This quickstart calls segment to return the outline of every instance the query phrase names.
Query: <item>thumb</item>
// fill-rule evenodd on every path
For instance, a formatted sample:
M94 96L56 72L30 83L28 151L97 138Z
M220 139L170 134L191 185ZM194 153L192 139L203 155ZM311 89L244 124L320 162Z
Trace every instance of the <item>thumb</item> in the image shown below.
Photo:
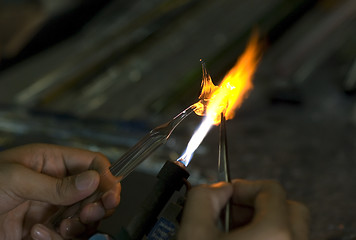
M187 204L186 202L185 210L187 213L187 215L193 215L188 218L198 217L206 220L204 221L210 220L214 223L217 218L219 217L221 209L225 206L232 194L232 185L224 182L220 182L215 184L209 185L204 185L193 188L188 194Z
M19 166L19 168L16 172L16 178L11 183L12 187L17 195L24 199L41 201L50 203L56 205L70 205L83 199L92 194L97 188L99 184L100 178L99 174L93 170L86 171L79 174L62 178L57 178L33 171L23 166Z
M58 234L57 233L41 224L35 224L31 230L31 237L36 240L49 240L47 239L56 240L63 240L63 238Z
M232 194L232 184L222 182L213 185L196 187L190 190L184 210L178 239L212 239L220 234L220 232L216 225L216 221L218 218L221 210L226 204Z
M57 202L63 205L71 204L75 202L79 201L87 197L93 193L97 188L99 184L100 178L99 174L95 170L91 170L83 172L77 175L66 177L62 179L56 179L56 187L52 188L52 186L47 186L52 189L53 194L53 202Z

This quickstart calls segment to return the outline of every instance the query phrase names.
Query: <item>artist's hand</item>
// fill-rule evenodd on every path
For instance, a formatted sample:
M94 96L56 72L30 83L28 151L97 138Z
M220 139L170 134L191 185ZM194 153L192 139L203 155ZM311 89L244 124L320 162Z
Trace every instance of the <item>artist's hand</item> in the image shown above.
M257 181L235 180L231 184L225 183L219 183L212 185L193 188L188 195L188 199L185 208L180 231L178 237L179 240L192 239L217 240L217 239L230 240L234 239L239 240L304 240L308 239L308 228L309 214L307 208L302 204L292 201L286 200L286 195L282 187L277 183L273 181ZM233 225L230 233L225 233L220 230L217 224L221 211L231 197L232 205Z
M112 213L115 207L119 204L121 187L119 183L114 182L112 174L98 175L109 167L109 161L101 154L79 149L43 144L31 144L0 152L0 239L62 239L82 237L84 232L88 233L97 227L99 220ZM103 180L111 182L110 187L105 187L104 193L99 201L85 205L80 212L79 217L64 221L56 232L39 223L43 223L61 206L70 205L79 201L92 194Z

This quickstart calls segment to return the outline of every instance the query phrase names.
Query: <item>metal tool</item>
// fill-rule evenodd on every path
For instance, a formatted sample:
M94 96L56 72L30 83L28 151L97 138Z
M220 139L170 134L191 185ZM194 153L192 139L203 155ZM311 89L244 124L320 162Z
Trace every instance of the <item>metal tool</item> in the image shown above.
M218 181L231 182L230 175L229 165L227 153L227 146L226 125L226 121L225 117L223 113L221 113L221 118L219 140L219 148L218 169ZM228 202L225 207L223 226L225 232L229 232L231 223L231 206L230 202Z

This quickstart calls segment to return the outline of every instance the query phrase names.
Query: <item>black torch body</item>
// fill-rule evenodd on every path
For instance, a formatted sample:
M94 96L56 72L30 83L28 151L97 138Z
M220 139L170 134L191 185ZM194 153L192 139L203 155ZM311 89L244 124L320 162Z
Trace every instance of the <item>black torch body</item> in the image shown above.
M151 229L155 224L158 216L176 190L178 192L185 183L187 178L189 177L189 173L186 171L185 166L178 162L167 161L161 169L157 176L158 181L154 186L152 190L143 203L139 212L135 216L132 220L127 228L127 232L131 238L136 240L142 239L143 236L148 234Z

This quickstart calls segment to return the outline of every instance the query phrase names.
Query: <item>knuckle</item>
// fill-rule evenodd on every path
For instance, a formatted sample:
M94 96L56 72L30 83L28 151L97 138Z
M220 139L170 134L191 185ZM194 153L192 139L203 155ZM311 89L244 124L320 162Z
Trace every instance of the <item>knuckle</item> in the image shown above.
M279 194L277 195L282 196L286 197L286 192L282 185L277 181L275 180L265 180L263 184L263 188L268 191L271 192L275 193L273 194Z
M107 158L103 153L99 152L94 152L96 156L100 159L104 160L105 162L107 159Z
M64 185L63 180L58 179L56 183L55 192L55 198L53 199L61 199L63 194L63 190L61 190L65 187L63 187Z
M94 170L100 173L106 170L110 166L110 162L109 161L106 157L106 156L101 153L97 152L94 152L94 155L91 163L89 169Z
M6 186L12 189L12 186L20 185L21 184L21 180L19 178L18 168L17 164L13 164L5 163L7 164L2 164L2 166L0 168L0 185L2 186ZM21 188L22 190L22 192L26 192L28 190L25 188Z
M288 201L288 203L293 212L297 213L304 219L308 221L310 220L310 210L303 204L299 202L295 201Z
M56 202L56 204L67 204L62 202L60 202L66 199L65 197L67 192L70 187L70 179L68 178L64 178L62 179L57 179L56 184L55 190L53 194L54 196L53 198Z
M190 190L189 193L190 198L195 198L201 196L206 197L210 195L210 191L208 186L206 185L202 185L195 187Z
M269 180L264 180L264 184L269 187L272 188L277 188L281 187L280 183L276 180L272 179L267 179Z
M281 228L277 229L275 233L275 237L272 239L289 240L293 240L291 231L289 229L285 228Z
M264 236L266 236L265 240L291 240L293 239L291 230L287 223L282 223L278 224L271 222L267 222L261 229L260 227L261 234L262 232Z
M299 212L303 212L305 214L309 214L309 209L303 204L299 202L293 201L292 203L294 208L296 208Z
M103 153L99 152L93 152L94 154L94 160L98 161L98 162L106 164L110 162L109 161L105 155Z
M207 230L206 226L200 224L196 224L193 226L186 226L178 232L178 240L200 239L206 239L204 240L213 239L219 239L219 234L213 226L207 231Z

